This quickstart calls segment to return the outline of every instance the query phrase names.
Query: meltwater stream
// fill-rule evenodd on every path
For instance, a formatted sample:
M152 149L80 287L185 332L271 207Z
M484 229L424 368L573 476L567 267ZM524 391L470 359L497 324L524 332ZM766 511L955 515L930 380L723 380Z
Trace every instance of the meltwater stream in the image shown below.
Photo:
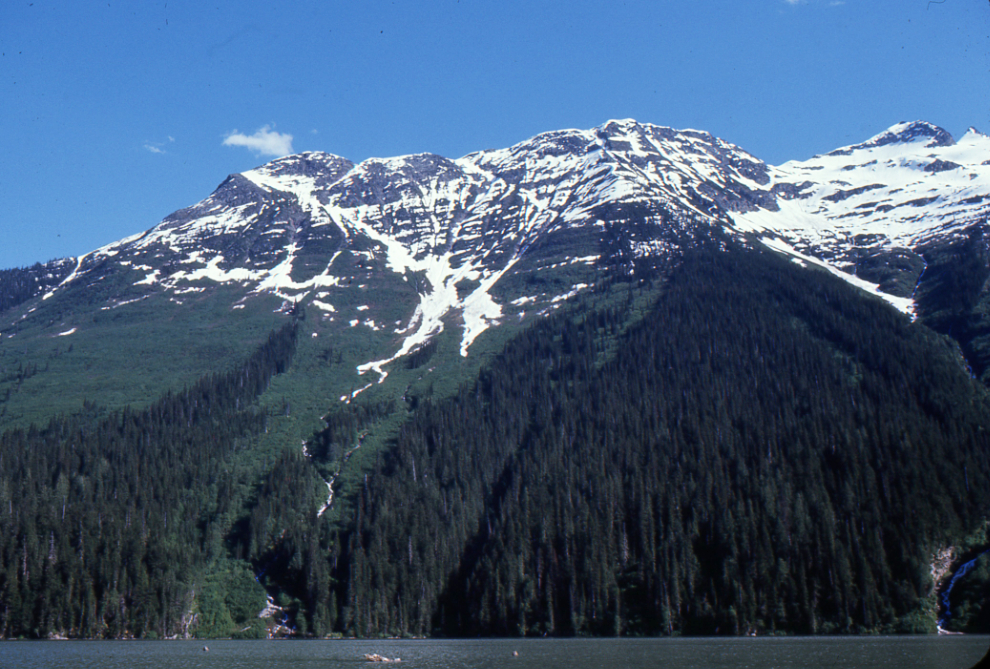
M939 628L943 628L951 617L951 611L950 594L957 581L966 576L983 556L990 552L989 548L980 553L974 558L960 566L953 575L946 589L941 593L941 597L943 608L943 615L939 618L938 623Z

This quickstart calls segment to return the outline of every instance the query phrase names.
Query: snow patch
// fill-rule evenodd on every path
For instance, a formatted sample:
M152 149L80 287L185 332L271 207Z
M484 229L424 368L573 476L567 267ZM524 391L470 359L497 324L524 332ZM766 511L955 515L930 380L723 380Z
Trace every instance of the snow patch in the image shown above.
M890 295L879 290L878 286L840 270L822 260L800 253L784 241L776 238L761 238L762 243L771 248L785 254L790 255L806 264L812 264L827 270L834 275L867 292L882 298L903 313L915 318L915 304L912 298L901 298Z
M159 270L155 269L150 273L146 275L144 279L138 281L134 284L135 286L142 285L151 285L155 284L158 280L160 274Z
M550 303L554 304L568 300L574 297L581 291L590 287L589 284L580 283L572 285L572 290L565 294L559 295L553 298Z
M315 307L323 311L332 313L336 311L333 305L322 301L318 299L313 299L310 303Z

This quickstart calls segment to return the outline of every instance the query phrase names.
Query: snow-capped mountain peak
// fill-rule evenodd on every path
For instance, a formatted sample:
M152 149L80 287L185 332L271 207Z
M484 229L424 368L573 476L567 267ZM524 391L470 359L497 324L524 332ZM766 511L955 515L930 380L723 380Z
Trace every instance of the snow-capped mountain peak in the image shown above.
M927 122L900 123L863 143L841 149L803 161L792 161L770 169L770 188L776 195L777 210L768 207L732 214L736 229L765 235L783 241L798 252L825 261L849 275L861 274L862 258L907 251L916 255L919 268L925 264L916 251L937 239L949 239L963 235L970 226L986 220L990 198L990 138L972 129L957 143L948 132ZM914 282L880 287L884 293L901 298L911 298Z
M328 153L308 152L281 158L225 180L206 200L172 214L151 230L83 256L61 286L116 267L132 276L132 290L171 292L175 298L213 283L240 285L250 292L277 295L288 303L310 303L331 320L350 285L368 286L375 277L389 277L409 286L409 301L395 330L390 354L366 365L384 378L384 367L453 324L460 328L462 355L482 332L509 317L544 312L594 282L592 273L552 290L531 293L515 278L550 267L587 266L590 270L642 258L673 256L705 226L725 227L736 234L758 237L803 263L823 264L861 287L882 293L904 311L911 311L912 282L890 282L863 269L863 257L895 252L912 253L936 237L957 235L986 216L990 193L990 138L971 128L958 143L945 130L926 122L899 123L865 142L773 168L735 145L699 130L678 130L622 118L585 130L546 132L507 148L475 152L455 160L427 153L357 162ZM384 320L369 311L353 322L380 325Z
M920 121L898 123L863 143L849 148L856 149L883 146L889 144L899 143L903 144L912 143L922 143L926 148L950 146L954 144L954 140L948 132L941 128L928 122Z

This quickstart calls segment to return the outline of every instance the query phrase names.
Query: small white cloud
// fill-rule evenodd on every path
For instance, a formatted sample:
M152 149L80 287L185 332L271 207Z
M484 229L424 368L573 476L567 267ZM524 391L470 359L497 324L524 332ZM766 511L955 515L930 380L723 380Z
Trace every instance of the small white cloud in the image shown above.
M175 141L174 137L169 135L167 138L167 142L159 142L147 141L143 144L143 148L154 154L163 154L167 153L164 147L168 144L174 143Z
M292 142L292 135L285 133L279 133L271 129L271 125L265 125L251 135L246 135L235 130L227 135L223 142L223 146L238 146L247 148L259 156L281 157L293 153Z

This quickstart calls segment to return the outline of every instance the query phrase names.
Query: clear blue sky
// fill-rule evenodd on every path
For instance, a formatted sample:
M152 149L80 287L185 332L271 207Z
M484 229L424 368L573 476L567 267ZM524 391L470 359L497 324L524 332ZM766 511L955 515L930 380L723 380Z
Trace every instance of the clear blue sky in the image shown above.
M153 226L169 213L206 197L229 173L244 171L271 159L257 150L323 150L356 160L429 151L454 158L475 150L507 146L549 129L594 127L613 117L707 130L776 165L863 140L902 120L925 119L959 136L971 125L990 132L990 4L985 0L623 0L601 1L339 0L1 0L0 17L0 269L83 253Z

